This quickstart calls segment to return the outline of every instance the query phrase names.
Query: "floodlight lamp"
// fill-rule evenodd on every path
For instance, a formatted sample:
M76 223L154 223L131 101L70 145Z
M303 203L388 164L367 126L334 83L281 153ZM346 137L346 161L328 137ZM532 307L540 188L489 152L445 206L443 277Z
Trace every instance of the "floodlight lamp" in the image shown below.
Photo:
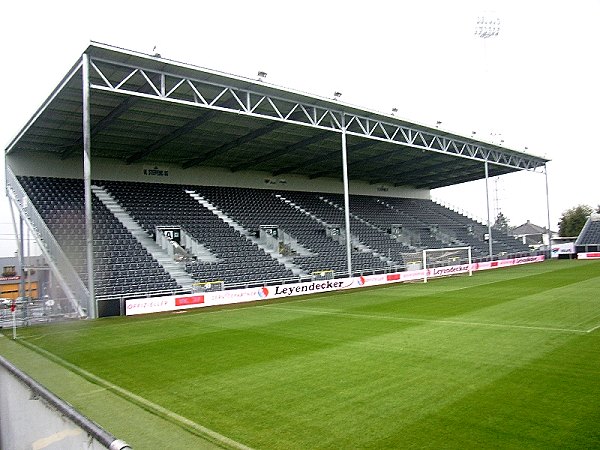
M393 115L398 112L398 108L394 107L392 109L392 115Z
M475 30L475 34L481 38L486 39L492 37L498 36L500 29L500 24L501 22L499 18L491 19L487 19L484 17L477 17L477 24Z
M439 127L442 123L443 122L438 120L436 123L436 127Z
M257 74L259 78L259 80L261 80L267 77L267 73L263 71L258 71L258 74Z
M334 99L337 99L341 97L342 95L342 93L338 91L335 91L334 94Z

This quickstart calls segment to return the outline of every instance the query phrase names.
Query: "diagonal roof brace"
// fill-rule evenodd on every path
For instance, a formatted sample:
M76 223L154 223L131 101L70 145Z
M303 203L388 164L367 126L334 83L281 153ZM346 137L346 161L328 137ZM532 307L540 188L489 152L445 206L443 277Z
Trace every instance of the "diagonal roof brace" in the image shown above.
M295 165L291 166L283 167L279 169L272 173L273 177L284 173L288 173L295 170L318 163L323 161L324 157L320 155L316 157L309 160L303 161ZM369 141L365 141L348 147L348 152L352 152L358 150L369 147L373 145L377 144L377 142ZM330 170L327 170L326 173L330 173ZM341 164L341 157L340 162Z
M282 167L279 169L272 172L272 176L276 176L296 170L303 167L312 165L324 161L324 156L320 155L312 159L301 161L303 163L292 166Z
M373 156L368 156L360 159L356 159L348 164L348 168L351 168L355 166L360 166L362 172L365 173L364 166L365 163L373 163L378 162L385 161L392 157L397 153L397 149L393 149L379 155ZM372 170L376 172L381 171L381 167L377 167Z
M443 182L435 183L436 178L431 176L423 178L419 180L415 179L415 181L412 185L416 188L421 188L430 186L430 182L433 186L432 188L440 187L448 185L448 181L450 181L450 185L453 184L464 182L464 177L477 173L482 169L473 167L471 168L466 168L459 172L453 171L446 176L445 177Z
M289 152L304 148L310 145L320 142L330 135L330 132L323 132L316 135L290 145L286 147L269 152L243 164L240 164L231 168L231 172L236 172L244 169L248 167L268 161L274 157L283 153Z
M146 157L154 151L174 140L193 130L199 126L211 120L219 114L219 110L210 110L202 115L197 117L181 127L175 130L171 133L163 137L146 148L135 153L126 159L126 164L131 164L134 162ZM230 107L235 103L234 99L230 99L222 106L226 107Z
M365 170L365 173L377 173L382 175L386 175L400 176L405 174L409 174L413 175L418 172L421 176L422 174L421 170L428 170L431 168L435 168L439 167L443 168L449 165L447 161L430 165L425 167L420 165L421 162L430 160L429 156L425 157L419 157L405 162L400 165L388 166L385 168L388 170L382 170L382 167L369 170Z
M91 130L91 136L93 137L108 127L118 118L140 100L140 97L129 96L124 100L107 115L100 120ZM83 145L83 134L73 144L69 146L62 152L60 156L62 160L66 159L71 156L72 153Z
M253 131L219 147L212 150L201 156L188 160L182 164L182 168L185 169L192 167L201 163L218 155L218 154L226 152L230 150L271 132L287 124L286 123L276 121L262 128Z
M91 130L91 138L107 128L117 119L135 105L142 98L135 96L128 96L107 115L100 120ZM66 159L77 149L83 145L83 134L79 139L70 146L65 149L61 154L61 159ZM148 86L143 85L134 91L137 93L148 94Z
M199 116L155 142L146 148L135 153L126 158L126 163L130 164L146 157L154 151L158 149L172 141L193 130L202 124L211 120L220 113L215 110L211 110L200 116Z
M314 173L309 176L309 179L313 179L322 177L328 175L339 175L339 167L341 167L341 159L338 165L331 169L327 169ZM348 152L349 154L355 151L367 148L377 144L377 141L365 141L348 147ZM364 162L364 159L360 159L359 161L354 161L348 164L348 168L359 163ZM371 159L374 157L370 157L367 159Z
M432 174L440 174L456 172L456 168L452 166L446 161L443 162L423 167L416 173L415 169L408 171L399 171L401 172L393 171L389 172L397 176L403 175L407 173L411 175L402 178L402 181L409 184L414 181L423 179ZM462 172L467 170L467 168L464 168L460 171ZM458 174L462 176L463 172Z

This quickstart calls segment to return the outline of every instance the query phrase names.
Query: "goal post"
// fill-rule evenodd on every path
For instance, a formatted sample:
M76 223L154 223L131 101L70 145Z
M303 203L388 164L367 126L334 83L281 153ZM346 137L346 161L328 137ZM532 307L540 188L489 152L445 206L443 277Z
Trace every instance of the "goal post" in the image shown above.
M217 291L224 291L224 281L220 280L214 280L216 281L200 282L196 282L192 284L192 293L212 292Z
M424 249L422 255L422 264L425 284L429 278L441 276L448 276L457 274L468 273L471 277L473 272L472 259L472 255L471 246L465 247L453 247L437 249ZM432 270L432 274L428 273Z
M329 270L320 270L311 272L311 277L312 281L324 280L329 279L334 279L335 277L335 270L331 270L327 269Z

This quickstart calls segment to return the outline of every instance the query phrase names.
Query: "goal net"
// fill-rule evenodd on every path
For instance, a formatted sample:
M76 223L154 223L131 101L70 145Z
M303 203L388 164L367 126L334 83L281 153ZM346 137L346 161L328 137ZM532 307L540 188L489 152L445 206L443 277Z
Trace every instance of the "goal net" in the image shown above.
M218 280L217 281L201 282L197 282L192 285L192 293L212 292L215 291L224 291L224 281Z
M430 249L423 250L422 259L422 266L424 270L424 282L427 282L428 278L468 273L470 277L472 274L472 264L471 247L451 247L453 248Z
M322 270L318 271L315 271L311 273L311 275L312 281L325 280L329 279L333 279L335 274L334 270Z

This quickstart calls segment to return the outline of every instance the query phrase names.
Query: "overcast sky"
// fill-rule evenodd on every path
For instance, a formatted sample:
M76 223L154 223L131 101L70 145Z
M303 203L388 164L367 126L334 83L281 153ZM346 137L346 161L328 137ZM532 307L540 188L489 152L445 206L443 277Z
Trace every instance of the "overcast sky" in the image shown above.
M330 98L334 91L342 92L341 101L388 114L394 106L403 119L432 126L439 120L443 129L496 142L503 140L505 147L551 158L548 168L551 226L555 230L562 211L581 203L596 207L600 202L600 150L596 134L600 96L600 0L549 1L535 0L484 1L480 0L362 1L226 1L101 1L5 1L0 8L4 22L0 30L2 101L0 105L0 144L5 148L81 54L91 40L148 53L156 46L163 57L255 79L258 70L266 71L270 83ZM517 173L490 180L492 216L500 209L514 227L529 220L543 226L547 225L544 174ZM433 196L486 218L485 183L477 182L434 191ZM0 204L0 255L10 255L15 251L7 202L3 198ZM475 35L477 17L500 18L500 34L485 40Z

